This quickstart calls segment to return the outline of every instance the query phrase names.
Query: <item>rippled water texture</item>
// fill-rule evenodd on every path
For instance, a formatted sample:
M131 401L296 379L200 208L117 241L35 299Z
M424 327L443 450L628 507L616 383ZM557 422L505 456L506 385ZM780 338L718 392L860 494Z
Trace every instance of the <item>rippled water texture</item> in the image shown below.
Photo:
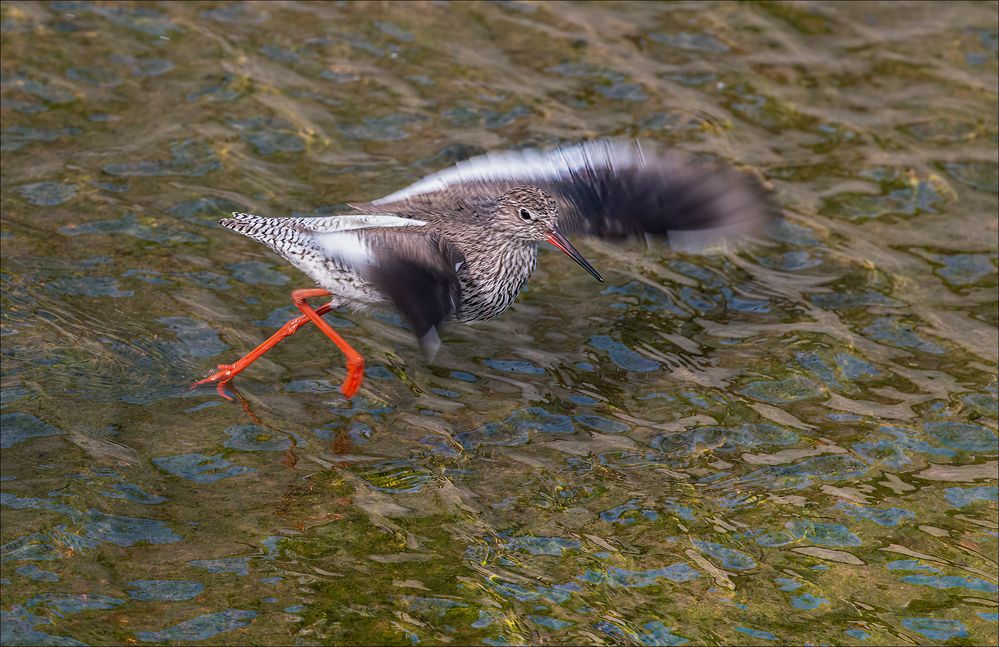
M8 3L2 5L2 640L3 644L244 643L616 643L994 644L997 640L997 8L995 4L402 4ZM366 384L352 403L339 396L343 359L311 326L281 345L236 380L247 406L184 385L250 349L291 315L289 292L310 282L263 247L214 224L230 209L277 216L327 214L348 200L372 199L482 150L574 141L593 136L637 136L757 168L774 182L788 222L762 245L727 254L696 257L638 245L578 242L609 282L601 287L562 256L545 252L529 289L503 318L477 327L451 327L436 364L428 367L396 315L338 315L335 324L369 359Z

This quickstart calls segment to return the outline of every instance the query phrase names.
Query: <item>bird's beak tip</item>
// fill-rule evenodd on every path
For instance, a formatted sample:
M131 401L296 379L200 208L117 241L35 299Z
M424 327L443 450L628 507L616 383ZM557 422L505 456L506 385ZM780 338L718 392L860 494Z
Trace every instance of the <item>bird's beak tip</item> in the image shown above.
M547 236L547 240L561 251L571 258L596 279L603 284L604 279L592 266L572 245L557 229Z

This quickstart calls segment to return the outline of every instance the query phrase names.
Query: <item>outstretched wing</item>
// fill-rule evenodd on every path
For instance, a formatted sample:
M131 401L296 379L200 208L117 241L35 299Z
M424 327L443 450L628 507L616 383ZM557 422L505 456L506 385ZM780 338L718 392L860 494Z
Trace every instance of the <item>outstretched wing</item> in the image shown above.
M364 229L313 234L315 241L329 257L344 264L389 299L412 328L428 362L433 360L440 345L439 330L445 320L460 308L462 297L460 283L456 274L465 260L462 254L437 232L413 231L402 229Z
M653 146L619 140L601 140L547 150L528 150L493 153L473 158L427 177L404 189L372 203L383 207L406 200L433 200L435 194L453 192L500 192L517 185L533 185L549 192L559 203L562 214L561 227L565 231L614 239L649 234L679 238L674 233L714 231L724 234L750 233L779 217L779 210L771 195L754 176L728 166L701 161L683 153L659 151Z

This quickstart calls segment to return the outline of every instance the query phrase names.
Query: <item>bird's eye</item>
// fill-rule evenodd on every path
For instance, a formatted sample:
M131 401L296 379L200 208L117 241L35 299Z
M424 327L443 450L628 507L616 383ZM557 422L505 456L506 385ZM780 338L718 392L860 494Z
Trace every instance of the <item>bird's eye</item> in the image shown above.
M521 208L519 211L519 215L523 220L527 221L531 221L532 219L531 213L525 208Z

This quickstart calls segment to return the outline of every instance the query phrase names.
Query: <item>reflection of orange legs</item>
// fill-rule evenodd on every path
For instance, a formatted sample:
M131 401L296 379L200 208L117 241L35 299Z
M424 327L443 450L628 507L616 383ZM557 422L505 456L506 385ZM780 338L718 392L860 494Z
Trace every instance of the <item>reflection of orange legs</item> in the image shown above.
M363 379L364 363L363 357L338 335L321 316L333 309L333 304L326 304L314 310L304 299L320 296L331 296L328 291L320 289L295 290L292 294L293 302L304 314L288 322L252 351L233 364L219 364L213 374L193 384L191 388L208 383L216 383L217 392L226 399L232 399L224 392L224 386L261 356L285 338L295 333L303 325L311 321L325 334L329 337L346 356L348 373L341 390L348 397L352 397L359 388Z

